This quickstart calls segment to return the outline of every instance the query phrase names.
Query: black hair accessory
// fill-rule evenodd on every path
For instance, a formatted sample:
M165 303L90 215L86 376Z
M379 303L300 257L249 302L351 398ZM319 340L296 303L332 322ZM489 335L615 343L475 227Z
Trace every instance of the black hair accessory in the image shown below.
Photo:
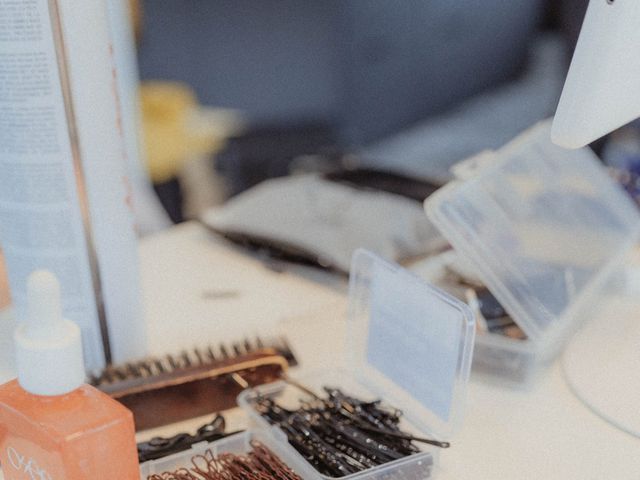
M138 444L138 455L140 463L152 460L160 459L173 454L188 450L194 445L201 442L212 442L233 434L234 433L225 433L226 427L226 422L223 416L219 414L211 421L198 429L195 435L187 433L181 433L169 438L159 437L155 437L146 442L142 442Z
M356 473L415 454L421 450L414 443L424 443L442 448L448 448L451 444L431 439L418 437L403 431L400 426L402 414L400 410L389 408L380 401L366 402L348 395L336 388L324 388L325 397L318 396L305 387L287 379L289 383L301 389L312 398L305 400L301 400L299 408L295 410L286 409L271 398L260 396L255 399L255 409L272 424L278 426L283 430L292 446L322 474L334 477L341 477Z

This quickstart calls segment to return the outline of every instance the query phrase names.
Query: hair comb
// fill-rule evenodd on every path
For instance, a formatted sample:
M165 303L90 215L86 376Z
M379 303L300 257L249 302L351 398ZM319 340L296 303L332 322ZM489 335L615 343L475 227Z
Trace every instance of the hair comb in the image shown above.
M298 364L288 342L283 338L265 341L258 338L254 341L247 340L228 345L210 346L163 357L153 357L107 368L89 379L91 384L129 408L133 413L137 431L146 430L236 407L236 397L243 389L282 379L289 367Z

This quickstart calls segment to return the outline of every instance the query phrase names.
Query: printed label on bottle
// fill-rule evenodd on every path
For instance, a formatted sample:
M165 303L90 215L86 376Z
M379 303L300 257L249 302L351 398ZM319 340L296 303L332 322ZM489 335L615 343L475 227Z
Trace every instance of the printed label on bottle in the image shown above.
M18 472L28 476L32 480L54 480L44 468L40 467L35 459L23 455L14 448L12 447L8 447L6 453L9 466Z

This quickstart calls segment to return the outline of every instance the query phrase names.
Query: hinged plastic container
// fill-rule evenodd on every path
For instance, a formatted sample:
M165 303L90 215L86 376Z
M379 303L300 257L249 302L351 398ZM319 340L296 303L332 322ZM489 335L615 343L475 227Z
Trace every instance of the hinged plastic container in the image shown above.
M528 337L527 341L515 340L495 334L478 335L474 364L482 370L519 384L531 380L538 367L554 358L569 337L606 293L604 287L611 274L618 270L640 235L640 215L631 201L610 177L590 149L565 150L550 143L550 124L544 121L496 153L495 160L466 179L455 181L438 191L425 202L427 214L460 256L473 267L478 275Z
M370 252L360 250L355 253L351 271L348 318L348 338L349 360L343 372L322 372L295 379L320 394L323 386L336 387L366 400L382 399L386 404L401 409L404 413L402 428L406 431L444 441L449 441L460 422L471 362L475 331L473 314L468 306L427 283L401 267L386 262ZM430 478L438 456L437 447L425 446L422 452L385 465L341 478L350 479ZM260 396L276 397L280 403L297 402L306 395L284 381L244 391L239 398L239 405L247 411L253 422L259 429L275 429L253 409L254 400ZM305 461L291 446L294 455ZM317 473L317 478L330 478Z
M300 462L299 458L291 457L289 448L282 439L278 440L272 435L279 432L255 432L249 431L236 434L214 442L209 443L205 442L194 445L191 449L160 459L146 462L141 465L141 480L147 480L150 475L161 475L166 472L174 472L181 468L191 469L192 465L191 459L199 455L204 455L209 449L216 456L226 453L241 455L248 453L251 449L251 441L256 440L266 446L279 458L305 480L316 478L316 472L305 462Z

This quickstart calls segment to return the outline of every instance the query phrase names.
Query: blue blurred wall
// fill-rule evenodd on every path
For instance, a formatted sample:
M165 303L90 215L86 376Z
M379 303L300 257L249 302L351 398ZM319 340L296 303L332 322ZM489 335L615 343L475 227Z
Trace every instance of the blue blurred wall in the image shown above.
M194 87L202 103L242 109L256 122L290 122L298 119L325 120L333 124L347 143L360 144L391 133L514 75L524 57L527 43L539 20L543 0L332 0L317 1L284 0L148 0L144 2L145 28L140 53L141 72L144 79L171 79L184 81Z

